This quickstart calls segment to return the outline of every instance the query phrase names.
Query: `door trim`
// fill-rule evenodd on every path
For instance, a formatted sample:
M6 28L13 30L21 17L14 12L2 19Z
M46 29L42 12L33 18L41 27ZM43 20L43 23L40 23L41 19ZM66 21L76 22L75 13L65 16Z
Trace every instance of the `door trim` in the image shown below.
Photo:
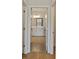
M47 46L47 53L52 54L53 54L52 50L53 51L51 47L51 42L50 44L51 40L51 9L50 5L39 5L41 6L37 5L29 5L29 9L28 14L29 12L28 21L28 52L29 54L31 49L30 48L31 43L30 45L31 41L31 16L32 18L31 13L31 8L36 7L44 7L48 8L48 33Z

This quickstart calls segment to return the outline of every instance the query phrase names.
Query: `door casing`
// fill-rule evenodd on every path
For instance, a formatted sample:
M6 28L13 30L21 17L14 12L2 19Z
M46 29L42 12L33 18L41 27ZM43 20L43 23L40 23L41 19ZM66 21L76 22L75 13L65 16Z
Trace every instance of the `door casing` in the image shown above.
M48 8L48 32L47 41L46 39L47 42L46 43L47 47L46 45L47 49L47 53L52 54L53 54L53 50L52 50L50 42L51 42L51 10L50 5L29 5L28 8L28 27L27 25L28 29L28 47L27 52L30 53L31 47L30 49L31 41L31 16L32 18L31 13L31 8L36 7L40 7L38 8L42 7L46 8L44 7Z

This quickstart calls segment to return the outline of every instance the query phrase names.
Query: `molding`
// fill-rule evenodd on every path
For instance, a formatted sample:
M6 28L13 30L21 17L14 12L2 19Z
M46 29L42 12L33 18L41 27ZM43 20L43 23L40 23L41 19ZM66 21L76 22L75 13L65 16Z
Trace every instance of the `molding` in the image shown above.
M56 5L56 1L55 0L52 4L51 2L51 6L54 7Z

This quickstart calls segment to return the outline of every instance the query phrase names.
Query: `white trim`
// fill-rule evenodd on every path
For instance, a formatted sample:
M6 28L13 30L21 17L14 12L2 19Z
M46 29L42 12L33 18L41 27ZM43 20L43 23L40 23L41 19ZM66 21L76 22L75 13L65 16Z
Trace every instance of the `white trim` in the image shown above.
M31 43L31 19L30 21L31 18L31 15L30 11L31 13L31 8L34 7L47 7L48 9L48 38L46 46L47 45L48 45L47 48L47 52L51 54L53 54L53 52L51 51L54 51L50 49L52 49L51 46L51 42L50 44L51 40L51 16L50 18L51 14L51 10L49 9L51 9L50 5L39 5L41 6L37 5L29 5L29 16L30 18L29 18L28 19L29 23L28 21L28 39ZM29 48L29 50L30 50L30 46ZM30 45L30 43L28 44ZM30 51L29 51L29 52L30 52Z
M31 10L29 6L28 8L28 27L27 25L28 33L28 53L30 53L30 48L31 36L31 19L30 21L31 17L30 15L32 14L30 14Z

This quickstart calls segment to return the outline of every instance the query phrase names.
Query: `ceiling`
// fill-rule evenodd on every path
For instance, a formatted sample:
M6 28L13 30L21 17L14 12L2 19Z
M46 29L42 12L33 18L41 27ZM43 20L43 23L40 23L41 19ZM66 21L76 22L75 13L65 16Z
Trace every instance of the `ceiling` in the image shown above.
M48 12L47 8L32 8L32 15L41 15L39 16L44 17L46 14L47 16L47 10Z
M42 11L44 11L42 12L47 11L47 8L32 8L32 11L39 11L37 12Z
M27 6L27 4L34 5L48 5L52 3L53 5L56 0L23 0L22 4L23 2L23 6Z
M28 0L28 3L31 5L48 5L50 2L50 0Z

